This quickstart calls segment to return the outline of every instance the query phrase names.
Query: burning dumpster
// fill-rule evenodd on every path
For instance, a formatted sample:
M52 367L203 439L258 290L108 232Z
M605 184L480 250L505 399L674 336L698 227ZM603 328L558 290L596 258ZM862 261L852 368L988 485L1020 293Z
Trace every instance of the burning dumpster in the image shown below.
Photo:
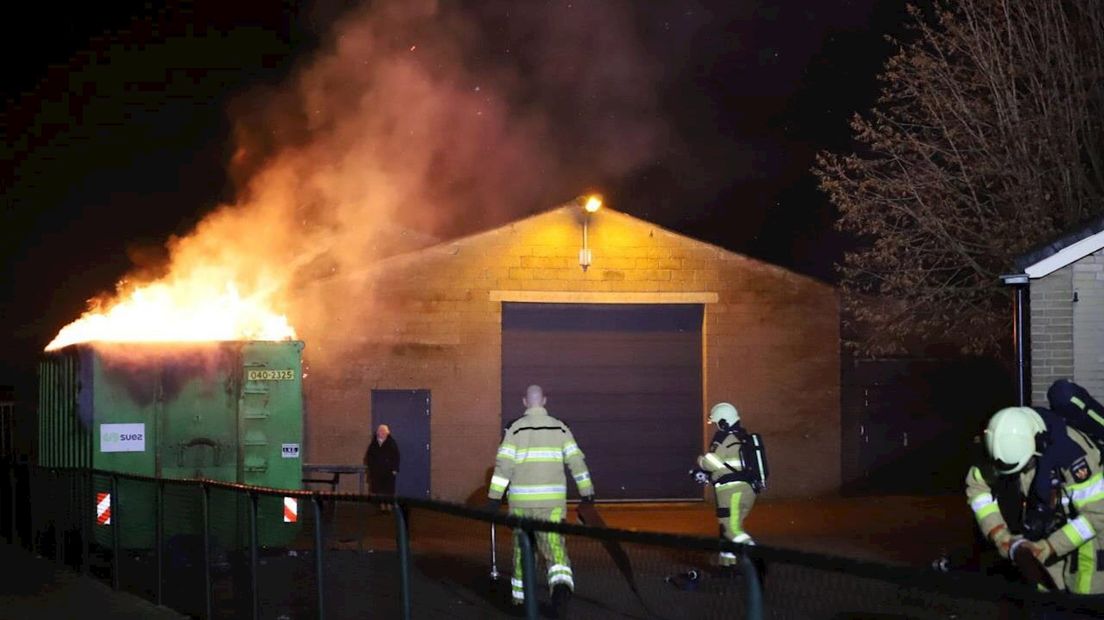
M90 468L127 474L180 479L200 478L285 489L301 489L302 471L300 455L303 425L301 341L286 340L167 343L91 342L71 345L46 353L39 370L37 463L42 466ZM121 545L128 548L151 548L156 525L156 486L151 483L128 483L119 487L119 497L110 497L110 483L107 476L97 476L93 484L98 517L92 527L97 544L111 544L111 506L119 506ZM223 491L212 494L211 513L234 516L212 520L212 532L224 545L248 544L248 497ZM282 497L260 497L258 507L258 540L264 546L284 546L296 534L298 523L285 523ZM173 523L191 531L202 520L200 492L195 488L193 499L174 496L175 506L165 505L167 538L174 536Z

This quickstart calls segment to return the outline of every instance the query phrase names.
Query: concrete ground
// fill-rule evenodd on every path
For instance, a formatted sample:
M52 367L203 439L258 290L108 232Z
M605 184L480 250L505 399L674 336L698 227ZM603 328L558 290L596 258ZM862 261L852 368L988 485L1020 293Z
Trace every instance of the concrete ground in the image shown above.
M926 566L940 553L969 548L972 543L973 518L962 495L934 497L895 496L764 501L755 506L745 523L745 528L760 544L889 563ZM610 526L625 529L711 536L718 534L713 505L705 503L684 504L625 505L611 504L599 505L603 517Z
M15 545L0 543L0 563L3 567L3 577L0 581L0 620L24 620L34 618L83 618L98 617L118 619L176 619L186 617L174 611L154 605L132 594L114 590L97 580L83 576L48 560L36 556Z
M759 544L902 565L927 566L942 553L964 553L973 543L973 518L962 495L933 497L895 496L766 501L755 505L744 526ZM718 526L711 503L690 503L622 504L599 504L599 510L609 527L632 530L707 536L717 536ZM392 549L392 518L366 506L349 505L338 507L334 539L346 545L356 541L358 529L363 543ZM454 520L420 510L412 521L412 534L417 539L448 538L441 530ZM567 516L571 522L578 522L573 507Z
M964 501L958 496L933 498L891 497L762 502L745 525L761 544L900 565L928 566L942 552L965 552L972 543L972 522ZM570 536L567 545L576 574L577 590L571 613L572 618L742 618L747 585L740 576L717 568L713 554L649 545L625 545L639 593L634 593L600 541ZM413 616L428 618L488 618L509 616L509 580L512 570L510 532L498 530L496 550L499 580L492 582L489 525L422 510L411 512ZM998 615L995 601L978 601L915 591L910 585L793 565L770 565L763 595L767 618L992 618ZM344 504L332 515L323 563L326 614L335 617L398 617L400 603L393 516L363 505ZM262 579L263 604L277 618L311 617L314 578L312 522L307 518L294 552L268 558ZM704 503L662 504L600 504L599 509L609 526L634 530L715 536L717 531L712 506ZM701 583L684 591L667 580L692 569L701 572ZM547 618L547 591L540 598ZM223 617L235 616L228 607ZM573 509L567 518L576 521Z
M938 554L971 546L972 519L961 496L937 497L830 498L804 501L763 501L754 509L745 526L760 544L897 564L927 566ZM742 618L748 589L741 576L716 568L713 554L652 545L625 545L638 591L634 592L599 540L570 536L566 543L576 572L577 590L571 609L572 618ZM497 531L496 558L500 579L490 580L491 551L488 524L416 509L411 513L412 607L416 618L493 618L510 616L511 541L508 531ZM957 599L911 589L904 584L793 565L770 565L763 595L767 618L895 618L996 617L995 602ZM323 603L329 618L399 617L401 605L393 516L362 504L342 504L324 517L328 533L323 558ZM180 617L135 597L114 592L106 585L111 567L105 554L92 565L99 582L84 578L11 546L9 567L30 567L1 591L0 618L79 617L81 610L109 609L111 617ZM301 512L301 535L289 549L268 549L262 554L259 577L261 617L282 620L317 617L317 580L310 511ZM599 504L599 510L611 528L715 536L717 531L712 505L703 503L674 504ZM213 571L213 602L216 618L247 617L250 608L248 563L237 551L219 549ZM167 603L195 618L203 614L202 568L194 556L167 559L165 596ZM150 600L156 586L156 568L150 554L126 553L121 564L122 588ZM680 588L668 581L690 570L700 571L700 582ZM547 591L542 589L541 600L547 617Z

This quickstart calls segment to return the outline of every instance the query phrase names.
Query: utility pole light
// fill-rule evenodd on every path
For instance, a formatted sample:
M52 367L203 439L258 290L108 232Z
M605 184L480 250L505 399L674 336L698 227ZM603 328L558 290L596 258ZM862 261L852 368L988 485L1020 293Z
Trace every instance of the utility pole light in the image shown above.
M588 246L588 226L590 215L598 211L602 205L602 198L598 195L590 195L585 197L580 197L580 201L583 203L584 217L583 224L583 246L579 254L579 263L585 273L592 260L592 253Z

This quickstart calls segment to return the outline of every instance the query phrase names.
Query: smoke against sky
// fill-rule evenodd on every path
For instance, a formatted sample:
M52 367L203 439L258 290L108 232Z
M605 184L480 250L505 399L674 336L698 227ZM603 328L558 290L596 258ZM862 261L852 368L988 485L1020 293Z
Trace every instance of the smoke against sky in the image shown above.
M280 86L244 94L231 108L237 146L230 164L240 192L234 203L213 211L191 233L169 240L169 263L157 291L193 314L232 314L222 308L250 308L245 324L262 325L253 312L261 304L283 313L293 304L292 283L357 267L403 247L394 241L408 230L450 236L545 208L628 173L653 156L664 127L658 117L655 70L638 43L627 4L615 2L582 5L486 3L477 16L429 0L396 0L366 4L339 18L325 44ZM148 284L135 279L120 288L119 296L130 297L135 288L152 298ZM235 288L231 303L192 309L192 305L223 297L231 284ZM110 311L116 300L99 300L98 307ZM268 332L247 330L242 337L260 337ZM497 33L485 32L487 25L498 25Z
M153 7L137 2L71 8L61 14L46 5L19 5L8 23L9 78L4 85L0 212L0 316L11 326L0 373L30 395L37 352L100 291L110 290L125 273L131 283L166 276L164 238L174 232L177 263L196 256L211 267L222 254L236 253L241 294L284 287L290 271L308 278L342 264L428 242L417 234L393 235L391 226L411 226L442 238L492 226L554 205L593 185L606 192L610 206L718 245L829 280L840 242L828 232L833 217L807 172L814 151L846 145L850 113L866 109L876 93L875 76L888 49L882 34L895 32L903 15L901 4L884 0L684 0L666 3L564 1L514 2L466 0L444 4L376 4L352 9L345 0L259 6L205 0L171 1ZM379 102L384 82L363 71L350 78L338 69L365 40L338 43L334 33L372 33L374 42L360 68L401 60L424 83L466 104L461 110L409 99L389 109L410 127L417 113L437 113L437 152L414 158L395 135L375 149L392 157L405 185L373 187L362 207L320 213L321 195L356 195L355 186L332 186L338 170L361 165L334 123L355 115L310 118L307 93L325 86L347 112L367 111L369 93ZM322 188L291 206L316 216L291 228L287 203L261 206L269 182L300 190L313 183ZM479 94L499 125L466 123ZM517 165L501 145L487 156L487 144L507 145L537 157ZM388 163L370 162L376 167L356 183L364 187ZM212 231L197 238L189 233L213 210L201 227ZM409 198L381 206L384 192ZM473 150L480 155L476 164L457 164ZM347 235L351 223L374 234ZM297 173L278 180L280 168Z
M309 223L331 228L355 227L362 236L367 222L404 225L441 235L465 231L550 206L550 201L569 199L589 186L623 175L652 158L663 130L657 106L657 65L648 60L637 38L626 2L587 3L569 8L565 3L484 3L466 12L427 0L374 2L349 12L334 25L329 43L282 87L248 94L232 105L238 149L233 165L247 203L289 201Z

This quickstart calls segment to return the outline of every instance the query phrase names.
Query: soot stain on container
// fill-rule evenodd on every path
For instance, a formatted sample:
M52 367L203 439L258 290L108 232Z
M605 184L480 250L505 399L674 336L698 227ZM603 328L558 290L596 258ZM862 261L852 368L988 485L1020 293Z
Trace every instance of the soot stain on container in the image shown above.
M178 397L184 388L193 383L201 387L204 393L208 394L216 388L214 379L227 370L232 361L230 351L220 344L170 345L112 343L97 346L102 362L103 372L110 383L123 386L132 402L143 407L151 405L158 400L171 401Z

